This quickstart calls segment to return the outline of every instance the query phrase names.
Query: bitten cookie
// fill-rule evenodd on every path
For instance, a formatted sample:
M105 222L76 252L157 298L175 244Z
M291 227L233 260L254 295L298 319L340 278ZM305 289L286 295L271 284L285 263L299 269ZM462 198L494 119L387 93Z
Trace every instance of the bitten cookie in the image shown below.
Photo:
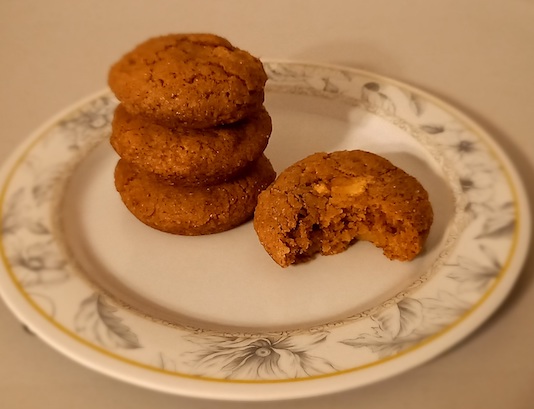
M227 180L243 170L246 166L260 157L267 146L272 127L270 116L264 108L237 123L211 128L197 129L178 127L170 128L149 121L142 117L129 114L121 103L116 109L112 125L111 145L122 158L149 172L153 172L172 183L186 185L205 185L214 184Z
M221 232L240 225L251 218L257 202L258 194L274 180L276 175L269 160L263 155L257 162L253 163L247 174L237 179L218 185L202 187L192 187L174 186L162 183L156 175L142 171L137 167L122 159L118 163L115 170L115 186L126 206L134 216L147 225L162 231L182 235L201 235Z
M414 259L421 252L433 220L433 211L426 191L417 180L382 157L368 152L356 150L314 154L294 164L284 171L269 188L260 194L254 217L254 226L261 243L276 263L283 267L308 259L316 253L328 255L345 251L355 240L366 240L381 248L387 258L405 261Z
M235 122L258 110L263 105L264 95L264 87L267 77L261 61L248 53L235 47L224 38L210 34L172 34L147 40L125 55L111 67L108 79L109 86L130 113L136 115L144 115L166 124L202 128Z

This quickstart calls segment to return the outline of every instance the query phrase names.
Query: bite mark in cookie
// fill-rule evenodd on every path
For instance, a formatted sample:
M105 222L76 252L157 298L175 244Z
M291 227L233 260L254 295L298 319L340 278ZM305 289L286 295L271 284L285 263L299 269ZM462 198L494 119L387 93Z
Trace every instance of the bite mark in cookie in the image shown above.
M328 255L339 253L345 250L357 240L369 241L381 249L388 258L403 261L413 260L422 250L433 220L433 211L426 191L417 180L382 157L368 152L356 150L327 153L316 153L296 163L281 173L274 183L259 196L254 218L254 227L262 244L273 260L283 267L306 260L317 253Z

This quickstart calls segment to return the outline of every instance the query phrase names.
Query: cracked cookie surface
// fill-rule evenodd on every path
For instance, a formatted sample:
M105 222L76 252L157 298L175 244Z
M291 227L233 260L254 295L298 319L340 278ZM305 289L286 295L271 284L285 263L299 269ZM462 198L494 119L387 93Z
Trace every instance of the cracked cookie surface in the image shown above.
M246 52L235 47L224 38L210 34L174 34L152 38L142 43L126 54L110 68L108 79L109 86L128 111L135 115L144 115L166 124L202 128L235 122L256 111L262 106L264 98L264 87L267 77L260 60Z
M329 255L342 252L357 240L369 241L383 250L385 256L391 259L404 261L413 260L422 250L433 220L433 211L426 191L417 180L384 158L372 153L356 150L327 153L316 153L296 163L281 173L274 183L259 196L254 218L254 227L263 246L276 263L283 267L306 260L318 253Z
M201 235L222 232L238 226L252 217L259 193L263 190L274 180L276 175L269 160L265 156L261 156L247 171L246 175L218 185L198 187L173 186L163 182L154 174L144 172L134 165L120 158L115 170L115 186L120 195L123 202L133 215L146 225L165 232L183 235Z
M153 172L172 183L187 185L208 185L222 182L236 175L252 162L258 159L266 148L272 128L271 118L264 108L237 123L217 127L201 129L178 127L166 127L150 121L143 117L130 115L121 104L116 109L112 125L111 144L120 157L149 172Z

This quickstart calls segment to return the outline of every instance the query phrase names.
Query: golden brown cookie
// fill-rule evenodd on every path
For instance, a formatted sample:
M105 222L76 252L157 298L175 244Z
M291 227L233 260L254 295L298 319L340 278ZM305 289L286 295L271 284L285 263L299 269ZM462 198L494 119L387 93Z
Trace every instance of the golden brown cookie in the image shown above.
M121 157L146 171L153 172L172 183L186 185L205 185L218 183L227 180L243 170L246 166L260 157L267 146L272 127L270 116L264 108L237 123L210 128L198 129L178 127L169 128L128 113L121 103L116 109L112 125L111 144Z
M130 51L111 67L108 79L109 86L128 111L133 114L146 116L167 124L201 128L236 122L256 111L262 106L264 98L264 87L267 77L261 61L248 53L233 46L224 38L210 34L173 34L149 39Z
M254 218L254 226L261 243L274 260L283 267L309 258L316 253L328 255L345 251L355 240L366 240L381 248L388 259L411 260L421 251L428 235L433 219L433 211L426 191L416 179L378 155L357 150L314 154L296 163L281 173L274 183L259 196Z
M126 206L134 216L147 225L162 231L182 235L200 235L221 232L238 226L251 218L257 202L257 195L273 181L276 175L269 160L265 156L261 156L259 160L253 163L244 176L218 185L199 187L172 186L161 182L157 176L142 171L137 167L122 159L118 163L115 170L115 186Z

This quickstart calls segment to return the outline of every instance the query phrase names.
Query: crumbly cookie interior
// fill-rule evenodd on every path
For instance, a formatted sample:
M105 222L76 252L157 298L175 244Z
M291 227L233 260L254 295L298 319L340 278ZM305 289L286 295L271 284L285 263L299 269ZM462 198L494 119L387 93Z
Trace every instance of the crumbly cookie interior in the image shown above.
M285 261L290 264L308 259L315 254L331 255L345 251L349 246L359 240L369 241L383 250L387 258L405 261L413 259L419 252L422 245L423 237L402 219L394 216L399 212L387 212L392 205L384 206L385 195L372 195L376 189L369 189L369 185L377 182L372 176L334 178L330 181L319 180L295 198L300 205L295 225L283 240L289 250Z
M283 267L310 259L314 254L330 255L340 253L359 240L369 241L383 250L384 255L390 259L405 261L414 259L421 251L428 235L434 217L427 193L417 180L385 159L369 153L360 151L345 151L331 154L315 154L294 165L282 173L272 186L261 194L254 218L255 228L261 243L274 260Z

